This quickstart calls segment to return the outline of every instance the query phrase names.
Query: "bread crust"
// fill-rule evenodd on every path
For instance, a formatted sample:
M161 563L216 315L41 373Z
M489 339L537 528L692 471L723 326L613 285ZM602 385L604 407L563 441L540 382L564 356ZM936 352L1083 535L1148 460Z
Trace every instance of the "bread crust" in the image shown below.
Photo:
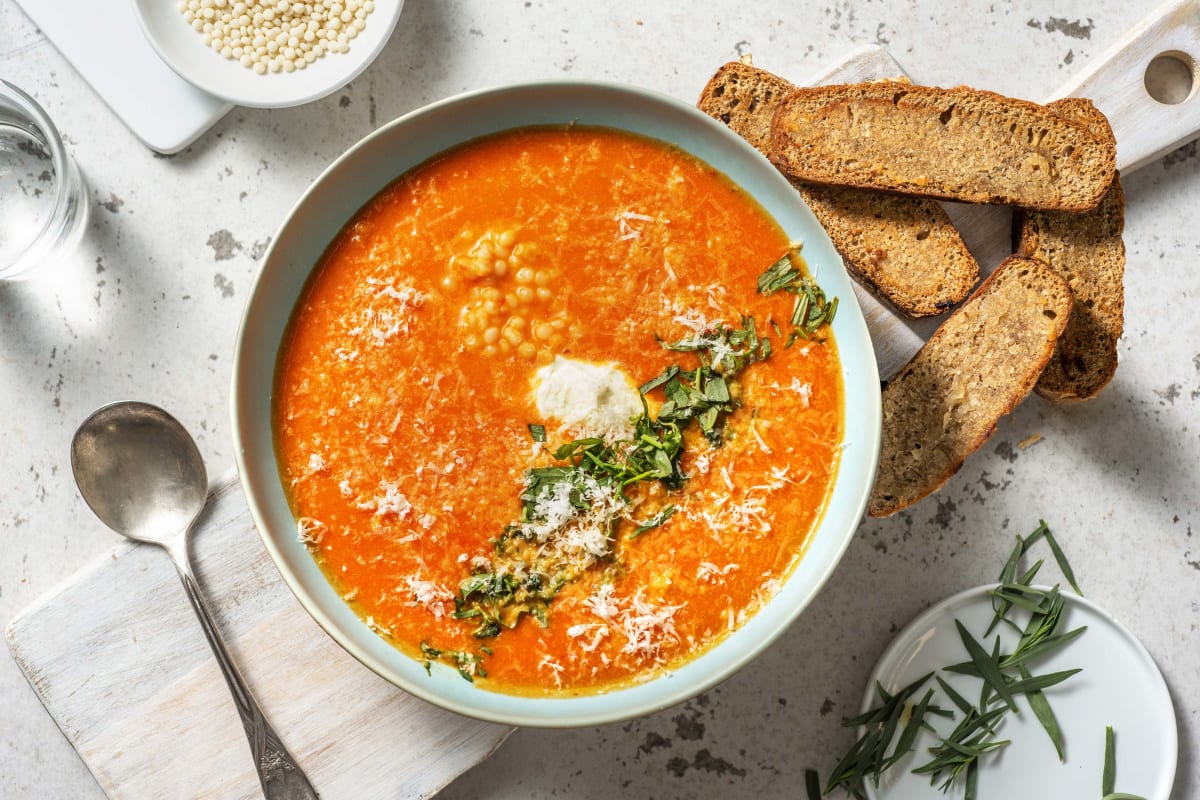
M879 472L867 507L870 517L888 516L908 507L940 488L959 470L965 458L982 446L995 430L998 420L1018 405L1032 390L1070 317L1073 300L1068 282L1038 259L1016 256L1006 259L883 389L883 435Z
M799 180L896 192L974 203L997 203L1037 209L1081 212L1097 206L1115 175L1116 151L1114 138L1096 135L1086 126L1030 102L963 86L946 89L893 82L877 82L797 89L778 104L771 125L771 158L784 172Z
M941 314L963 300L978 281L980 268L940 203L932 199L883 193L866 189L808 184L793 180L793 184L829 235L851 274L863 285L907 315L917 317ZM737 61L721 66L704 87L697 107L727 125L765 155L769 155L772 116L778 103L797 88L789 82L769 72Z
M1118 174L1100 204L1093 210L1079 215L1050 212L1026 212L1015 217L1018 233L1017 252L1044 260L1070 283L1076 302L1075 311L1035 389L1040 396L1058 402L1082 401L1093 398L1111 381L1118 364L1118 343L1123 331L1125 249L1123 239L1125 198ZM1101 135L1112 132L1106 118L1088 99L1068 98L1048 104L1049 109L1085 124Z

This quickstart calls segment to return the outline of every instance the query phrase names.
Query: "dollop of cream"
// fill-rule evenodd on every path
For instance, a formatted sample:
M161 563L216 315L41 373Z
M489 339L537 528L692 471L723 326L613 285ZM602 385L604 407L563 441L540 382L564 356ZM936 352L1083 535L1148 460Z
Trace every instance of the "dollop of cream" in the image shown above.
M538 411L543 418L557 420L566 429L577 435L586 436L600 435L610 440L630 437L634 431L630 420L642 412L641 398L635 383L627 374L612 364L599 364L558 356L549 364L537 370L534 379L534 398Z

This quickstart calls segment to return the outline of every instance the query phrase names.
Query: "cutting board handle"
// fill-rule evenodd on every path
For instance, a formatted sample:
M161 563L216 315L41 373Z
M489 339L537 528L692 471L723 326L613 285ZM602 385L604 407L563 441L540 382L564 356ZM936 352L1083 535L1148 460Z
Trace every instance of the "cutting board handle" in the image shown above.
M1058 90L1052 99L1073 96L1090 98L1109 119L1118 143L1118 167L1127 173L1200 136L1200 0L1171 0L1137 25L1108 51ZM1175 69L1154 70L1151 85L1161 85L1154 78L1166 77L1166 83L1182 101L1174 103L1156 101L1147 87L1147 72L1159 57L1176 62L1164 64ZM1185 96L1181 90L1188 84L1185 76L1189 73L1191 81ZM1176 80L1169 80L1173 72Z

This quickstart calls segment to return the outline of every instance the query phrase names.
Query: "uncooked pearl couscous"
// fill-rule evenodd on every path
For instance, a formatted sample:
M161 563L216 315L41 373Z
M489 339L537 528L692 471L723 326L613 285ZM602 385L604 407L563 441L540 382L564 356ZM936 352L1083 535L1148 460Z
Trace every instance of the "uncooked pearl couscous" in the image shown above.
M234 60L259 74L287 72L303 69L327 53L342 53L348 50L350 42L364 29L367 17L374 9L374 0L246 0L180 0L179 9L185 21L203 36L204 43L227 59Z

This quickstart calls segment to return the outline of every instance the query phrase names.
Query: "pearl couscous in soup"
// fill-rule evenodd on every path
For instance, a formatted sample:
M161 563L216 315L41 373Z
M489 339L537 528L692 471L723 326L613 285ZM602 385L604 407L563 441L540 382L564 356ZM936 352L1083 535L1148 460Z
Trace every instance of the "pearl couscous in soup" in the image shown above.
M712 167L659 142L604 128L525 128L470 142L418 166L385 189L355 216L326 251L294 313L278 362L274 411L278 457L299 535L346 602L378 633L431 669L454 669L483 688L518 694L581 694L641 681L697 656L744 622L771 597L799 560L828 500L843 432L842 391L836 347L828 328L837 304L809 279L798 249L760 207Z

